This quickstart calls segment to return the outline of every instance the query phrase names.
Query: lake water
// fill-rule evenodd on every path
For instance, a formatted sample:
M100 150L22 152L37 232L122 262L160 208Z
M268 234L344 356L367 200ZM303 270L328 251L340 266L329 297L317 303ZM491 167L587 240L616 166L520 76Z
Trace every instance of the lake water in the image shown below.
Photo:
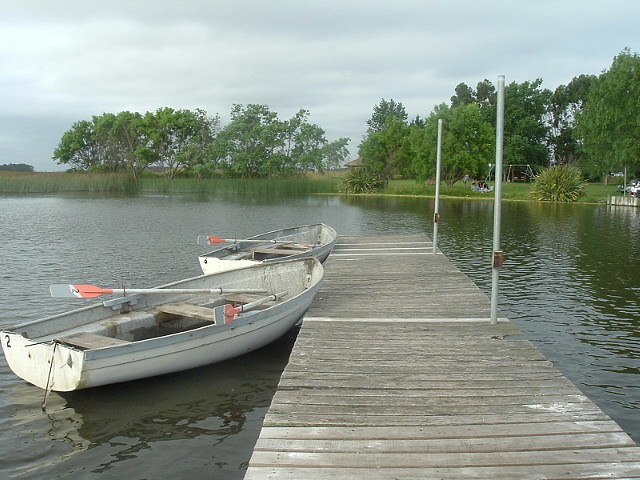
M432 233L433 199L316 196L298 198L158 196L128 198L73 196L0 197L0 326L6 326L78 307L82 300L50 299L47 287L52 283L89 283L108 286L148 287L199 274L197 236L205 234L242 237L282 227L321 222L332 225L341 235ZM0 478L43 479L241 479L266 412L295 337L294 332L277 343L239 359L178 374L66 394L50 393L45 414L40 409L44 392L13 376L3 356L0 360ZM638 442L640 432L640 209L589 205L546 205L505 201L503 208L502 245L507 259L501 277L500 308L547 357ZM439 248L489 294L493 204L487 201L443 200L440 207Z

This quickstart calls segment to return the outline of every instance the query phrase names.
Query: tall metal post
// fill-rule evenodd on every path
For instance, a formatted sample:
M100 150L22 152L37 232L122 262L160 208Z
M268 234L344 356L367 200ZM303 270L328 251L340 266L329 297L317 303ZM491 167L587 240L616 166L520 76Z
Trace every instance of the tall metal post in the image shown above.
M434 216L433 245L433 255L437 254L438 227L439 219L440 219L439 212L440 179L441 171L441 160L442 138L442 129L443 119L438 119L437 150L436 181L436 186L434 210Z
M492 274L491 307L491 324L497 323L498 313L498 301L499 271L502 266L504 259L500 244L501 212L502 182L503 151L504 133L504 102L505 80L504 74L498 77L497 100L496 146L495 184L494 189L494 214L493 237Z

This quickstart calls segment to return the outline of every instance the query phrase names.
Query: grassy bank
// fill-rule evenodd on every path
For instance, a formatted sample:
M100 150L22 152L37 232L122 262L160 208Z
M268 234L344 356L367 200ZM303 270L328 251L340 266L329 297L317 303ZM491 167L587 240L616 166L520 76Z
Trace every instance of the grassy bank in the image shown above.
M133 181L130 176L118 174L74 174L61 172L49 173L34 173L0 172L0 194L45 194L69 192L109 193L120 194L156 193L169 194L204 193L274 195L334 194L338 193L342 175L334 172L327 174L312 174L305 177L288 179L220 179L202 180L177 178L168 183L163 177L155 175L147 175L138 182ZM411 180L393 180L381 194L388 195L435 196L435 185L427 185ZM442 196L484 199L493 197L492 193L480 193L472 191L469 184L459 182L452 187L442 184L440 192ZM616 193L615 185L605 185L601 183L589 183L586 188L586 195L580 201L594 203L606 202L608 195ZM504 183L503 188L503 199L508 200L530 200L529 195L530 183Z
M382 193L392 195L435 196L435 185L430 185L420 184L413 180L392 180ZM605 185L602 183L588 183L585 188L586 195L581 198L579 202L591 203L606 203L608 195L617 194L615 185ZM480 199L493 198L493 193L482 193L472 191L468 182L466 186L461 182L458 182L452 187L442 184L440 189L440 193L443 197L474 198ZM530 201L529 192L531 187L531 183L504 183L502 186L502 199L509 200Z

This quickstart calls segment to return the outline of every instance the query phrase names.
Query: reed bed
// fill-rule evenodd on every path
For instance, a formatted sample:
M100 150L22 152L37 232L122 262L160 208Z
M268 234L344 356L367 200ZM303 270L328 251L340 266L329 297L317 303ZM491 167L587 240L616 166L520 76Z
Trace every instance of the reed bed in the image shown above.
M128 193L133 194L139 192L139 184L128 175L122 174L103 174L93 173L89 174L60 172L38 173L2 172L0 176L0 193L13 194L55 193L70 192L89 192Z
M305 177L285 179L215 179L201 180L177 178L170 181L160 178L152 178L148 177L141 180L139 189L143 193L164 193L168 194L183 193L199 193L257 195L294 195L328 193L337 193L340 180L334 176L324 177Z
M159 175L145 175L141 180L135 181L127 174L54 172L46 173L18 172L0 172L0 194L45 194L71 192L104 193L133 195L141 193L184 194L192 193L270 196L285 196L319 194L338 194L344 173L311 174L306 176L286 179L213 179L201 180L186 178L177 178L170 181ZM375 195L435 196L435 185L430 185L411 180L392 180L384 190ZM452 187L441 184L441 195L451 197L487 199L493 198L493 193L481 193L472 191L469 184L458 182ZM580 201L594 203L605 203L609 194L616 194L615 185L605 185L601 183L588 183L586 187L586 196ZM504 183L502 192L504 200L531 200L529 194L531 183Z
M163 177L156 175L148 175L136 182L129 174L76 173L55 172L49 173L35 173L1 172L0 177L0 193L9 194L26 194L76 192L101 192L126 194L149 193L177 194L190 193L204 193L273 195L277 194L290 195L325 193L337 193L341 177L334 175L311 175L307 177L284 179L216 179L202 180L183 178L178 178L168 181Z

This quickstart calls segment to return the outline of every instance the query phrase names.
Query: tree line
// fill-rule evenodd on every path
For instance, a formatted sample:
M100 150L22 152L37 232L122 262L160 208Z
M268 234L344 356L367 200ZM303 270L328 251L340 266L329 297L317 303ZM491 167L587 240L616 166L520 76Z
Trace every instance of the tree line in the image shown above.
M551 165L569 165L577 167L589 178L596 179L625 168L640 176L640 57L626 49L613 59L611 67L600 75L579 75L566 85L561 85L553 91L543 88L541 79L519 83L513 82L505 86L504 140L504 163L508 165L529 165L534 169ZM394 176L415 177L423 181L435 175L437 126L439 118L443 120L442 159L442 180L451 185L468 175L473 178L486 178L495 157L496 87L486 78L473 89L464 83L457 84L449 103L441 103L425 118L416 117L409 122L403 103L384 99L374 107L372 116L367 122L368 130L359 147L362 166L357 173L368 178L375 176L381 186Z
M12 164L6 164L0 165L0 171L23 172L34 172L34 167L30 165L22 163L20 164L16 164L10 163Z
M201 109L191 110L165 107L152 112L141 113L125 111L117 113L107 113L74 123L70 130L64 133L52 157L60 164L68 165L74 171L128 172L136 179L149 167L158 167L169 181L179 174L202 178L222 175L245 178L285 177L311 171L321 171L340 166L347 159L349 138L341 138L332 142L328 141L322 128L308 121L309 111L301 109L290 119L282 120L265 105L252 104L245 106L237 104L232 107L229 123L223 127L219 115L211 116Z

